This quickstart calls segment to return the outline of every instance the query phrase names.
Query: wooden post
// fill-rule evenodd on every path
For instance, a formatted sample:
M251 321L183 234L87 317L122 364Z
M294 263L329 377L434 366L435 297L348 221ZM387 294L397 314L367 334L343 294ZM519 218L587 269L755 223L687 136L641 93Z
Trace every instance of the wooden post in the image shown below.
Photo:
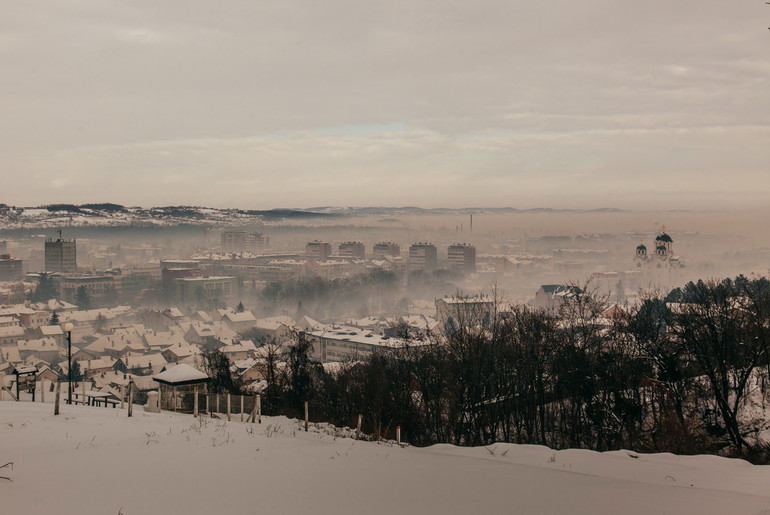
M398 445L401 445L401 430L400 426L397 426L396 429L396 440Z
M220 411L220 394L216 393L218 394L215 394L215 409L218 414Z
M14 401L18 401L18 399L13 393L10 389L6 389L1 383L0 385L0 389L3 391L7 392Z
M193 412L195 418L199 416L198 409L198 402L199 396L198 387L199 386L195 385L194 390L194 408Z
M262 398L255 393L254 396L254 407L251 411L251 415L249 415L249 419L253 425L255 420L259 417L259 423L262 424L262 415L260 412L262 409Z
M133 381L129 379L128 388L128 394L127 398L128 406L128 417L132 417L132 413L133 399L132 397L133 393Z
M210 405L210 395L207 390L206 397L206 404L205 402L206 412L207 412L209 416L211 416Z
M61 380L57 378L55 393L55 402L54 415L58 415L59 413L60 394L61 384Z
M362 416L363 415L359 414L357 419L356 434L356 439L357 441L360 437L360 433L362 421Z
M121 410L124 409L125 405L124 404L124 390L122 385L119 386L120 400L120 408Z
M85 380L82 380L81 383L81 396L80 403L81 405L85 405L86 404L85 387Z
M308 422L309 414L308 401L305 401L304 404L305 417L304 418L304 428L305 432L308 432Z
M172 409L175 413L177 410L177 403L176 390L176 386L172 386Z
M228 421L232 420L231 419L231 395L228 391L227 396L227 403L226 412Z
M41 379L40 384L40 391L41 389L40 398L40 402L43 403L45 402L45 385L44 380Z
M244 418L243 414L244 410L244 396L242 395L240 395L240 421L243 422Z

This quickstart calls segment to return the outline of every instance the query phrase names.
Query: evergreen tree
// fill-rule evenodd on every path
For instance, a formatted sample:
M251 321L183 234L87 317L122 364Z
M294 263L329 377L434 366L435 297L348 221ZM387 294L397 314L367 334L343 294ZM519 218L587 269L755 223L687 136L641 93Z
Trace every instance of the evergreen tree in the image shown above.
M76 291L75 298L75 303L79 308L81 310L86 310L90 309L92 305L92 301L90 296L88 292L84 286L80 286Z
M56 299L59 295L58 289L50 276L46 273L40 273L37 286L33 292L29 295L29 300L33 302L45 302L51 299Z
M49 321L49 325L58 325L60 320L58 315L55 310L54 310L51 317Z
M243 303L241 302L240 301L235 310L236 313L243 313L245 309Z
M102 332L106 325L107 320L106 319L101 313L99 313L96 318L94 322L94 328L96 332Z
M71 375L71 379L74 383L76 381L80 381L84 378L78 362L73 360L72 364Z

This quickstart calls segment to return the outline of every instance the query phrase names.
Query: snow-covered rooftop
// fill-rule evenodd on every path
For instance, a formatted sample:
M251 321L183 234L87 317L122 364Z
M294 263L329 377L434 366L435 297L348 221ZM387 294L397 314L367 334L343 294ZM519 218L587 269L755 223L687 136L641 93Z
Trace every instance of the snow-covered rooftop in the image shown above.
M204 373L187 364L180 364L169 368L163 372L153 376L153 380L164 384L175 385L182 385L205 382L209 380L209 377Z

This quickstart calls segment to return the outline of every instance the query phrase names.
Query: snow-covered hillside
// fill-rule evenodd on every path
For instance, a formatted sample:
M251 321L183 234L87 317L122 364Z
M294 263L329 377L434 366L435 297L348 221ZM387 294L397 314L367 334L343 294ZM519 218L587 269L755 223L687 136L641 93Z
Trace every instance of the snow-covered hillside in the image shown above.
M11 207L0 203L0 226L4 229L43 229L57 227L116 227L135 226L220 225L224 226L267 225L279 221L284 224L301 221L311 218L340 216L336 213L286 209L262 210L222 209L194 206L176 206L145 208L139 207L127 207L115 204L85 204L79 206L68 204L32 208L26 207Z
M303 513L428 514L509 513L530 514L770 514L770 468L712 456L639 455L629 452L554 451L542 447L499 444L485 448L457 448L446 444L423 449L338 438L315 426L307 433L298 429L296 422L283 418L263 418L262 424L241 423L237 415L231 422L168 413L154 414L137 409L131 419L121 410L63 405L62 414L54 418L51 404L0 402L0 464L14 462L0 471L13 481L0 480L0 513L119 514Z
M533 213L563 213L586 212L603 213L620 211L613 208L582 210L535 208L522 210L511 208L468 208L446 209L441 208L427 209L415 207L320 207L305 209L274 209L260 210L217 208L197 206L172 206L147 208L106 203L96 204L62 204L39 207L19 207L0 204L0 226L4 229L43 229L59 227L92 227L208 225L226 226L269 225L275 224L288 225L305 225L318 222L324 219L336 220L342 217L398 216L419 215L448 215Z

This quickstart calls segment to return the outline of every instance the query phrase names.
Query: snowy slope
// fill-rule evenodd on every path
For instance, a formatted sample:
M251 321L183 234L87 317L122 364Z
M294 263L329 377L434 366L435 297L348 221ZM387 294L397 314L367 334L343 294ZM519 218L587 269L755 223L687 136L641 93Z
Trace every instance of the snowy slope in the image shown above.
M461 448L445 445L422 449L336 438L311 426L311 433L298 430L296 422L283 418L263 418L262 425L241 423L237 416L230 422L166 413L154 414L135 409L133 418L126 418L126 411L65 405L60 416L54 418L51 404L0 402L0 465L12 461L15 467L0 468L0 476L9 476L13 481L0 481L0 513L137 514L283 513L442 514L496 513L643 514L770 514L770 467L756 467L742 461L708 456L638 455L624 451L605 453L571 450L557 452L542 447L499 444L485 448Z

